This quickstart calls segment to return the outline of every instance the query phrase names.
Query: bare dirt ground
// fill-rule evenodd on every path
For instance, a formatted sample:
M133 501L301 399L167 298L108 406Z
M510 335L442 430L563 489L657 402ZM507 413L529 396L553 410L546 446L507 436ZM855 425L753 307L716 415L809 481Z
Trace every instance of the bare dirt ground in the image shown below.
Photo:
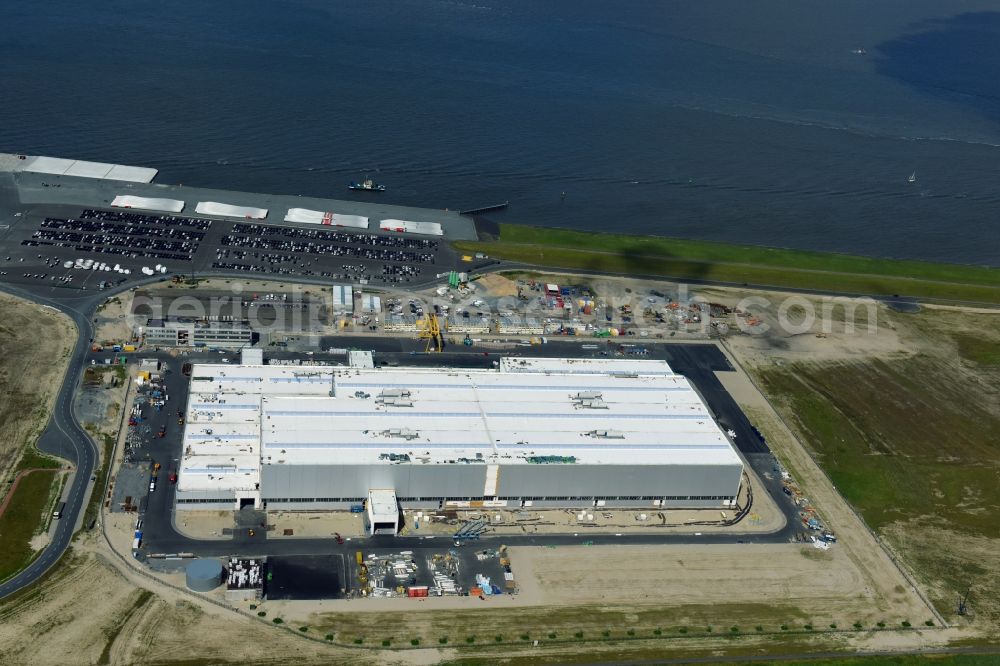
M497 298L513 296L517 296L517 283L501 275L495 274L486 274L476 281L476 286L486 290L488 296Z
M129 290L109 299L99 307L95 316L95 342L111 344L128 342L132 338L134 333L128 319L133 298L134 291Z
M327 305L332 303L332 292L330 288L317 285L296 284L292 282L273 280L241 279L209 278L199 278L197 286L182 284L176 284L166 281L144 287L145 292L175 294L176 292L195 289L224 291L231 290L235 293L251 291L256 292L271 290L285 292L295 291L307 295L321 295L325 297Z
M408 534L452 535L463 521L477 520L482 516L491 522L487 533L501 535L578 533L583 539L589 534L605 534L721 532L737 535L772 532L784 526L784 517L766 493L757 493L754 497L754 505L749 515L740 522L727 526L724 521L732 519L736 511L713 509L694 510L647 508L634 508L629 510L582 507L578 509L517 510L457 511L459 523L421 520L419 530L408 529ZM408 526L413 526L417 511L409 510L404 512ZM739 499L741 503L746 501L746 487L743 487ZM420 511L424 515L441 515L439 511ZM752 482L757 488L761 486L755 476Z
M581 648L589 655L624 655L638 649L679 652L711 650L712 638L684 639L669 622L699 623L705 620L705 604L683 608L681 613L670 614L671 600L664 597L662 606L580 606L584 615L595 619L588 624L578 616L558 630L565 632L578 625L598 636L596 627L611 627L624 638L626 627L635 627L651 638L648 626L663 626L673 639L639 641L635 645L588 643L578 648L562 643L546 647L547 629L541 619L560 610L542 605L527 615L532 634L542 640L539 648L524 644L511 632L528 610L497 607L433 612L362 612L362 606L347 606L343 621L328 629L319 615L307 618L310 635L320 631L320 641L302 639L292 616L284 616L292 631L206 603L196 595L181 593L138 577L100 552L100 544L88 536L75 550L71 560L47 582L44 594L33 594L11 602L0 603L0 661L6 666L95 663L120 664L426 664L476 656L493 662L516 656L530 658L562 656ZM844 636L836 635L808 639L817 649L862 648L893 642L885 634L861 634ZM828 564L835 573L829 582L821 582L819 593L825 596L838 582L863 595L858 579L843 571L835 553ZM382 627L396 638L392 646L411 648L408 636L428 636L416 650L392 651L380 649L372 627ZM906 645L937 645L945 638L941 632L909 632ZM480 642L493 642L493 633L507 634L500 650L487 645L476 647L465 644L464 636L478 633ZM680 556L686 566L674 561L670 566L677 574L694 564L697 578L709 582L713 572ZM744 609L744 620L752 623L754 617L771 619L761 604ZM755 638L752 634L740 642L743 650L765 649L768 640ZM560 569L560 562L543 553L535 564L547 571ZM367 626L365 645L355 646L351 637L358 626ZM731 651L736 641L720 636L716 654ZM349 646L327 645L321 636L329 630ZM811 561L791 550L779 560L796 567L795 558ZM450 636L453 647L429 638L438 634ZM606 558L621 559L613 553L599 553ZM709 561L725 567L725 560Z
M735 511L705 510L661 510L655 507L626 510L608 510L591 507L577 511L566 509L532 510L458 510L456 520L444 521L430 517L445 518L440 510L404 510L406 533L418 535L451 536L463 522L486 517L490 522L490 534L549 534L575 532L584 537L588 534L651 532L689 533L695 531L746 534L767 532L782 528L784 517L766 493L756 493L752 512L739 523L729 526L723 525L721 521L733 518ZM342 511L310 512L273 511L268 513L268 522L275 527L267 538L331 537L338 533L344 537L362 537L365 531L360 515ZM232 512L186 511L178 514L177 524L185 533L203 538L219 537L222 528L232 526ZM695 521L716 521L721 524L699 524L696 528L686 524ZM741 491L740 502L746 501L746 488ZM754 477L753 483L759 487L759 481ZM581 511L585 519L579 519Z
M302 640L280 629L235 614L161 587L148 597L140 592L143 581L129 578L98 553L78 552L71 566L65 566L46 585L46 592L18 602L0 604L0 661L6 665L89 664L148 664L182 662L206 664L211 663L346 663L359 655L357 651L341 651Z
M0 495L6 490L26 446L32 445L48 420L56 394L65 374L69 356L77 335L76 329L71 320L58 312L0 293L0 311L4 312L0 326L0 336L3 340L3 352L0 356L0 465Z
M177 512L175 519L175 527L182 533L188 536L199 539L229 539L229 536L224 536L223 530L233 528L235 524L234 516L232 511L205 510L186 511Z

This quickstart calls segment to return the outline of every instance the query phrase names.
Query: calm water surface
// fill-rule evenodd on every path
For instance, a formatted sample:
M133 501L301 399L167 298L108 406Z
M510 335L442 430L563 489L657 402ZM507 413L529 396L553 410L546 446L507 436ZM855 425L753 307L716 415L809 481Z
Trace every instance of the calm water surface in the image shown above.
M463 209L510 199L512 208L495 219L530 224L677 236L1000 266L1000 15L992 2L914 0L821 2L702 0L697 2L552 0L388 1L285 0L230 2L115 0L87 3L53 0L44 3L0 2L0 150L155 166L162 182L346 198L346 183L367 173L387 185L386 202Z

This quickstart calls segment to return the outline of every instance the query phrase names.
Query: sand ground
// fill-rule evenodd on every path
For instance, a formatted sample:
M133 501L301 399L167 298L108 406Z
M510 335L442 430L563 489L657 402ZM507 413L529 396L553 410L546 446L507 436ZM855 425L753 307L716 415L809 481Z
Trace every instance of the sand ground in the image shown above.
M26 444L33 444L45 426L59 387L64 377L72 348L77 336L76 327L69 318L54 310L0 293L0 310L3 314L0 330L3 346L0 363L0 439L0 496L14 479L14 473Z
M94 341L102 344L107 343L111 344L128 342L132 337L134 333L128 319L132 304L134 291L130 290L112 297L100 306L95 316L95 322Z

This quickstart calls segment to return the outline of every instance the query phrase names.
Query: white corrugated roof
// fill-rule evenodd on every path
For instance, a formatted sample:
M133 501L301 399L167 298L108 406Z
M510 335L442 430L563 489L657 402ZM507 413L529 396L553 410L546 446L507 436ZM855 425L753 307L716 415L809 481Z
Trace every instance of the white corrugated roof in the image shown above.
M665 360L640 360L623 358L577 359L504 357L500 361L500 369L505 372L528 373L589 374L634 374L671 376L675 374Z
M673 373L665 362L616 359L582 363L576 360L542 359L528 365L503 361L499 370L420 368L373 369L317 367L198 365L194 367L186 443L196 427L203 430L213 424L257 424L263 464L395 463L388 454L408 456L413 463L484 462L496 464L529 464L537 456L572 456L581 464L739 464L739 457L687 379ZM225 442L236 451L242 440L228 436ZM206 453L214 451L207 442L199 443Z
M349 309L353 309L353 288L349 285L333 285L332 289L333 299L333 304L334 308L340 310Z

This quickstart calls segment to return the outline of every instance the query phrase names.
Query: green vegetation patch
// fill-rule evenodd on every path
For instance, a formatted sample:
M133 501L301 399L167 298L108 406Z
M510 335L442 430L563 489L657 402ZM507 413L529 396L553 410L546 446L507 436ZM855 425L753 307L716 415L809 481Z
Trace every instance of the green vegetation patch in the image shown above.
M878 295L897 294L937 299L1000 303L1000 270L982 267L872 258L838 254L737 245L656 237L593 233L505 224L501 224L500 240L490 242L454 242L456 249L465 252L483 252L493 257L535 265L609 273L641 274L684 280L701 280L780 287L806 288L827 291Z
M487 610L438 610L409 614L387 613L324 613L315 622L317 631L337 630L342 635L359 635L373 626L392 627L393 636L403 635L421 640L421 645L431 645L452 634L449 645L497 645L497 635L503 641L520 644L538 639L544 642L575 643L642 638L653 641L655 630L668 625L677 626L684 622L692 622L701 627L717 622L753 624L756 620L775 625L780 621L800 622L806 617L800 609L790 605L748 604L715 604L709 605L659 606L600 606L586 605L555 607L494 608ZM453 633L456 626L475 627L490 627L490 633L486 636L469 634L454 638ZM387 635L376 638L393 638Z
M1000 410L996 409L1000 383L995 370L983 371L975 379L950 359L919 356L906 359L836 364L793 364L756 371L763 389L798 430L840 492L861 512L867 523L889 541L928 588L932 600L943 615L953 616L958 596L972 585L975 608L981 619L1000 620L1000 581L990 574L998 565L997 552L1000 530L1000 437ZM919 624L929 618L910 618Z
M84 517L84 528L97 517L103 497L103 490L107 478L111 455L115 441L114 436L103 434L97 437L99 447L101 451L100 463L95 472L96 477Z
M959 354L964 360L983 366L1000 366L1000 341L970 334L955 334L953 338L957 346Z
M35 447L29 447L24 452L17 468L18 472L29 469L58 469L62 467L64 463L56 459L41 453Z
M1000 432L1000 414L967 395L971 388L958 378L949 377L936 361L922 357L912 359L826 366L798 364L759 372L765 393L783 400L840 492L863 513L867 522L876 530L894 521L933 516L969 533L990 536L1000 535L1000 496L996 495L997 474L996 461L1000 460L1000 441L988 434Z
M4 546L0 550L0 580L5 580L24 568L33 559L34 553L29 542L43 523L50 506L50 492L57 477L52 471L37 471L29 474L21 479L7 508L0 518L0 540Z

